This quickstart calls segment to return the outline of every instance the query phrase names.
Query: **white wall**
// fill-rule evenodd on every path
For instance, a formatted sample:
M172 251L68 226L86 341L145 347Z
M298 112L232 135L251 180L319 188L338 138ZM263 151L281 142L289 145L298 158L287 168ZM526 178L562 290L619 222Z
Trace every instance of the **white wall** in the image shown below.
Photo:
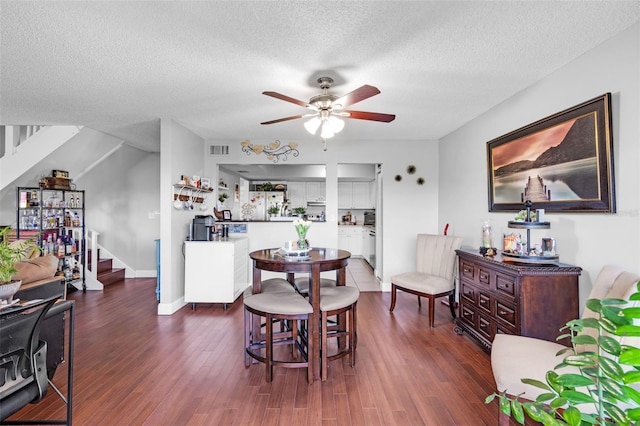
M155 250L154 239L159 238L160 229L159 216L148 217L148 212L157 212L159 207L159 154L145 152L127 145L123 145L76 181L78 188L85 189L86 221L87 227L99 232L99 244L126 266L128 271L128 276L155 276Z
M488 213L486 142L530 123L608 92L612 93L614 160L617 209L617 214L585 213L581 214L559 213L546 214L552 225L548 235L556 238L561 261L582 267L583 271L580 281L580 301L583 306L593 281L602 266L609 263L619 264L632 271L640 272L640 198L638 165L640 161L639 141L640 137L640 23L587 53L469 123L440 141L440 168L439 215L440 228L446 222L452 223L457 235L464 236L464 246L479 247L481 239L481 221L488 218L492 220L495 235L501 236L503 232L509 233L506 222L513 218L514 213ZM499 237L493 241L499 247L501 241Z
M158 307L158 314L162 315L171 314L184 306L184 268L183 243L187 235L187 226L192 220L195 213L191 211L177 210L173 208L173 185L180 180L181 175L197 176L206 176L203 172L203 152L204 140L182 126L170 119L161 119L160 183L160 194L161 258L160 262L161 272L161 286L160 303Z
M377 235L384 240L383 262L381 266L384 290L390 288L390 275L412 268L415 263L415 237L417 233L438 233L442 231L438 224L438 145L436 141L416 140L397 140L392 143L384 143L368 141L343 141L339 135L328 142L327 151L323 151L322 141L300 142L298 148L301 154L297 157L289 157L286 164L326 164L327 205L326 210L328 223L334 225L329 232L333 234L325 241L333 241L337 247L337 224L338 220L337 197L337 171L339 163L381 163L383 170L383 203L382 212L377 211L377 220L382 220L382 232ZM206 144L229 145L230 153L225 156L205 156L205 176L210 176L213 182L217 182L216 169L217 164L273 164L263 155L248 155L241 151L241 138L235 141L208 140ZM414 175L409 175L406 171L408 165L415 165L417 170ZM418 177L424 178L425 184L420 186L415 182ZM402 175L402 180L398 182L393 178L397 175ZM304 128L300 122L300 130L304 133ZM266 144L271 141L253 142ZM298 141L281 141L285 143Z

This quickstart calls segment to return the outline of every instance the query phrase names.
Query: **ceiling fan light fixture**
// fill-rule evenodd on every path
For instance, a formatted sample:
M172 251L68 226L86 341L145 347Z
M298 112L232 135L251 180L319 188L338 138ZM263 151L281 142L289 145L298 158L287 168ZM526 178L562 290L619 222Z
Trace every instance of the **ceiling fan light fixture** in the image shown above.
M304 123L305 128L310 134L315 135L318 129L322 123L322 121L316 116Z
M345 124L343 120L333 115L328 118L326 125L330 126L331 129L333 133L338 133L343 130Z
M329 123L328 122L324 122L322 126L321 135L322 139L326 139L334 137L335 134L332 129Z

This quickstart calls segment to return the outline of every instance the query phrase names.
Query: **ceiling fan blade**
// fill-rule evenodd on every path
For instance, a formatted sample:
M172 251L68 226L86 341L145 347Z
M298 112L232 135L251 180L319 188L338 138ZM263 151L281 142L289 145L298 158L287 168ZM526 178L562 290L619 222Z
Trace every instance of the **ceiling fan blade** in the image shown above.
M332 104L337 104L342 106L343 108L361 101L376 95L380 93L380 92L376 87L368 85L364 85L359 88L335 100Z
M395 115L393 114L378 113L372 112L368 112L348 110L343 110L342 113L346 113L350 114L344 118L347 118L376 121L383 122L390 122L395 119Z
M269 96L292 103L307 108L315 109L314 107L310 105L306 102L292 98L288 96L276 92L270 91L266 91L262 94Z
M277 123L292 120L302 118L308 115L296 115L294 116L293 116L277 119L260 123L260 124L265 125Z

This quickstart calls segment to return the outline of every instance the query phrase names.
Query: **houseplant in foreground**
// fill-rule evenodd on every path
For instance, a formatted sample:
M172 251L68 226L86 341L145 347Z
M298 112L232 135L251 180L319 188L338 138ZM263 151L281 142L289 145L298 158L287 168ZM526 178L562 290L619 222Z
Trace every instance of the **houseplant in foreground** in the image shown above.
M9 243L7 235L12 230L8 227L0 229L0 299L10 299L20 286L21 282L12 280L12 275L18 271L15 267L17 262L21 260L23 256L33 245L31 241L23 241L16 243Z
M562 329L568 331L557 339L569 337L572 345L558 353L568 353L567 357L557 366L546 374L546 383L531 379L522 379L523 382L546 390L533 402L522 402L503 393L489 395L484 402L489 403L498 397L501 411L524 425L525 413L533 420L546 425L615 425L630 425L640 421L640 380L640 348L622 343L619 338L625 336L640 337L640 326L634 324L634 319L640 319L640 308L622 299L589 299L586 306L598 315L594 318L572 320ZM578 368L580 374L560 374L562 367L571 366ZM629 302L640 301L640 281ZM597 338L580 333L587 328L596 330ZM578 351L580 345L590 345L594 350Z

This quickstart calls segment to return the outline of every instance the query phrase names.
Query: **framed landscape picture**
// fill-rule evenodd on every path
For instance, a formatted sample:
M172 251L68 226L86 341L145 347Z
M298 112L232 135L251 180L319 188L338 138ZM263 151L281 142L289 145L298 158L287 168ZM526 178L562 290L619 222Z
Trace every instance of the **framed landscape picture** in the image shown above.
M608 93L548 117L487 142L489 212L524 210L523 204L527 200L532 201L534 209L544 209L551 212L615 212L615 202L611 122L611 95Z

